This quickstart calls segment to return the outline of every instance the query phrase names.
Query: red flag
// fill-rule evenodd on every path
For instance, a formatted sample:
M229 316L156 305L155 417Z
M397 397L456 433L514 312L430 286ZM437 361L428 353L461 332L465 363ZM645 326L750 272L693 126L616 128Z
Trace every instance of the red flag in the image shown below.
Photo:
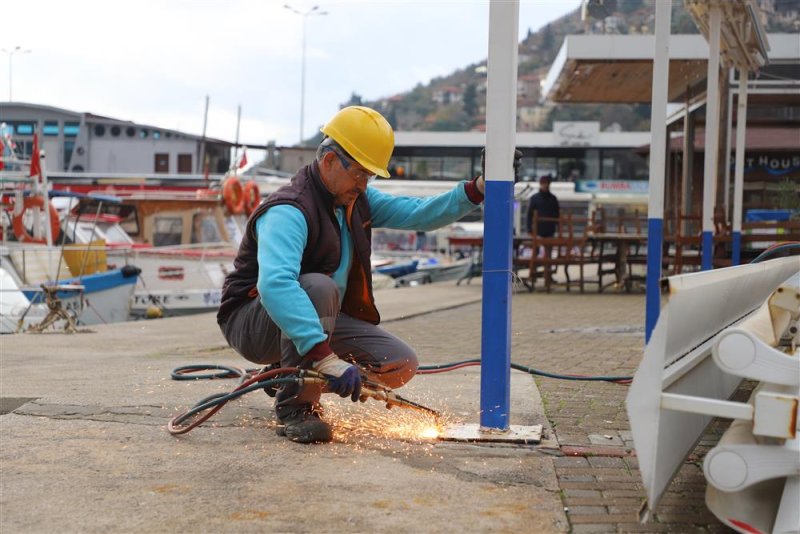
M246 149L243 149L243 153L238 166L239 169L242 169L247 163Z
M30 170L29 177L41 176L40 158L40 154L38 142L38 135L34 133L33 142L33 147L31 159Z

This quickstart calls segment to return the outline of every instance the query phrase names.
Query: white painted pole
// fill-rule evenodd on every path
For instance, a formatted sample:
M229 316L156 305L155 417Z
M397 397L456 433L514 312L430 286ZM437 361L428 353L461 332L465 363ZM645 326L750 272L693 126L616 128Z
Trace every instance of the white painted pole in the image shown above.
M707 77L704 168L703 208L702 215L702 270L712 270L714 215L714 208L716 199L718 164L719 118L719 78L720 56L721 10L719 6L711 4L709 14L709 53Z
M723 200L726 219L731 215L731 156L734 146L734 141L732 133L733 105L733 94L730 87L730 77L733 70L729 68L725 70L725 75L729 81L725 84L727 104L726 109L726 137L725 135L726 144L723 161L721 163L724 167L724 191Z
M671 0L664 0L656 3L655 44L652 85L651 110L651 137L649 171L648 236L646 287L646 341L649 341L650 335L656 324L660 310L660 286L663 226L664 196L667 146L666 129L669 71L669 46L671 15Z
M235 144L234 155L232 164L231 168L234 175L238 174L238 169L239 135L240 128L241 110L241 105L237 105L237 118L236 127Z
M748 94L747 90L748 72L744 69L739 69L739 89L737 109L736 148L735 162L732 231L732 265L738 265L741 260L741 233L743 210L743 181L747 111Z
M509 427L511 322L511 285L512 281L511 260L513 233L513 200L514 182L513 159L516 142L516 96L519 0L494 0L490 4L486 127L485 186L484 260L481 353L481 374L480 425L482 429L507 431Z

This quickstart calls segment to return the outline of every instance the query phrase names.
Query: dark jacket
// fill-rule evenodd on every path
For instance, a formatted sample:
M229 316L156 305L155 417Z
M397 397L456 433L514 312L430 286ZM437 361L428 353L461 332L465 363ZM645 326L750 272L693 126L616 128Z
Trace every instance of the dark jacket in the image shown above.
M233 311L258 295L256 287L258 279L258 240L255 229L255 221L271 207L281 204L289 204L300 210L305 217L309 232L300 267L300 274L317 273L332 275L339 266L341 258L340 230L335 213L335 199L322 182L316 161L298 171L289 183L267 197L250 216L234 264L234 271L227 275L223 285L221 304L217 316L218 323L222 325ZM371 217L366 195L360 195L347 212L347 221L354 245L354 256L341 309L345 314L376 324L381 320L372 295L371 265Z
M528 231L532 231L533 212L536 210L539 217L558 218L560 214L560 209L558 199L550 192L539 191L530 198L526 218ZM554 221L539 221L537 225L537 235L543 237L550 237L554 235L558 224Z

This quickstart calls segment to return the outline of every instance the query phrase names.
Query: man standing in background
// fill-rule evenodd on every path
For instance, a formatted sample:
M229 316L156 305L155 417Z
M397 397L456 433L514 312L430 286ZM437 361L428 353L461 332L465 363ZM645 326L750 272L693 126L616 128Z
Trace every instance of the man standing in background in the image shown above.
M528 231L532 234L535 232L540 237L552 237L555 233L558 223L553 219L557 219L560 215L560 209L559 202L556 196L550 192L550 184L553 178L549 175L544 175L539 180L539 191L532 196L529 201L526 218ZM545 278L548 288L551 281L551 270L548 265L545 269ZM546 245L543 252L546 257L550 257L552 251L552 247ZM538 213L538 218L536 228L533 228L534 210ZM538 254L541 252L534 249L533 254ZM543 218L547 220L540 220Z

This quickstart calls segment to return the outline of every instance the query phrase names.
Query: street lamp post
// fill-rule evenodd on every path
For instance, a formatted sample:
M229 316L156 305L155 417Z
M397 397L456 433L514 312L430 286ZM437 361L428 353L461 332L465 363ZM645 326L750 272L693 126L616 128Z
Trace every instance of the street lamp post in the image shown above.
M12 67L13 63L13 56L16 52L22 54L32 52L28 49L24 49L23 50L21 46L17 46L12 49L2 49L2 52L7 53L9 57L9 64L8 68L9 72L9 102L13 101L12 100L12 77L13 71Z
M303 134L304 126L305 77L306 61L306 23L309 16L318 15L327 15L327 11L318 11L320 6L316 5L306 11L300 11L285 3L283 7L302 17L302 54L301 77L301 90L300 113L300 144L302 145L304 138Z

